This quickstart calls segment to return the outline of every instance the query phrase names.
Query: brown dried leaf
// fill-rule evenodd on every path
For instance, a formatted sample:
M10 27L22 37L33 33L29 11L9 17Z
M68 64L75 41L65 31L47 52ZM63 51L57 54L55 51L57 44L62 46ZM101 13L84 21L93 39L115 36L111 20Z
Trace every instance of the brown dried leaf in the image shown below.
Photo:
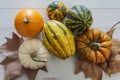
M24 71L20 62L19 63L18 54L18 49L23 40L23 38L18 37L14 32L12 38L13 39L6 38L7 40L7 42L1 46L0 47L0 54L4 55L6 57L0 64L4 65L5 73L4 79L7 80L13 80L21 75Z
M110 77L112 73L113 74L120 72L120 41L117 39L112 39L112 46L110 58L105 62L106 64L106 67L103 68L103 67L105 64L102 64L102 66L100 66ZM112 37L110 38L112 38L114 30L116 29L116 25L120 24L120 21L116 23L116 24L106 33Z
M80 59L78 59L76 65L75 74L77 74L82 71L83 71L86 78L89 77L93 79L94 80L102 80L102 70L104 70L110 77L112 73L113 74L120 72L120 41L117 39L112 39L112 45L111 54L108 60L105 62L98 64L99 65L95 64L89 63ZM106 33L112 38L114 30L116 29L116 25L120 24L120 21L118 22Z
M37 69L37 70L25 69L25 71L27 75L29 80L35 80L37 73L39 69ZM47 72L46 66L42 67L44 68L40 68L40 70L46 71Z
M12 39L6 37L7 43L6 41L7 49L7 50L14 51L14 50L18 50L19 47L23 41L23 37L21 37L21 38L14 33L11 34L13 34Z
M76 66L75 74L79 73L80 71L84 71L83 72L85 76L85 78L88 78L89 77L93 80L102 80L102 69L98 66L95 64L90 63L82 60L78 59Z
M76 63L76 64L75 68L76 66L75 71L74 73L77 74L82 71L81 66L81 65L85 62L78 59Z
M48 72L47 68L46 67L46 66L43 67L39 69L42 70L46 72Z
M14 80L18 77L22 75L24 72L24 68L22 68L22 66L19 61L18 59L13 59L9 57L8 57L0 64L3 64L4 65L5 73L4 79L7 80Z
M14 80L18 77L22 75L24 73L26 73L28 77L29 80L35 80L35 78L39 69L37 70L32 70L24 68L21 64L18 58L18 49L22 42L23 42L23 38L18 37L14 32L13 35L12 39L6 38L7 40L7 42L1 46L0 47L0 54L4 55L6 57L0 64L4 65L5 73L5 77L4 75L5 78L3 79L8 80ZM41 70L46 71L47 73L47 71L46 67L42 67L44 68L41 68Z
M28 77L28 80L35 80L38 70L35 70L25 69L25 71Z
M113 74L120 72L120 41L116 39L112 40L112 45L113 43L111 51L111 55L108 61L107 62L107 66L104 70L110 77L112 73Z
M11 51L17 51L20 45L23 41L23 38L21 37L22 38L18 37L14 32L13 35L12 39L8 38L6 38L7 40L7 42L1 46L0 47L0 54L1 54L7 57L7 56L11 56L15 55L18 56L18 53L14 53Z

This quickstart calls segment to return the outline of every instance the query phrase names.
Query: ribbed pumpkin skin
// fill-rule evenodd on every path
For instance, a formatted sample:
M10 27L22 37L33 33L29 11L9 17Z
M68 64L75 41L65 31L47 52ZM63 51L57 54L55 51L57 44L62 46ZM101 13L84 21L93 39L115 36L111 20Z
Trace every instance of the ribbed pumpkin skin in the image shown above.
M76 41L77 51L80 53L78 53L80 58L81 58L89 62L96 63L96 64L99 63L103 62L109 58L110 54L110 52L112 44L110 36L109 36L103 32L98 29L90 29L88 30L84 33L80 35L77 36L77 43Z
M75 50L74 35L72 34L71 33L64 24L58 21L52 20L49 21L45 24L43 29L42 31L42 35L43 41L47 48L55 55L59 58L64 59L65 59L74 55L75 51Z
M67 8L65 7L67 6L63 5L65 4L59 1L55 1L53 2L49 5L47 9L47 13L48 17L52 20L55 20L62 21L66 15Z
M74 5L76 6L74 6L70 9L67 11L67 16L66 14L65 21L66 25L71 31L79 33L82 33L89 28L90 28L91 25L93 21L92 15L91 11L84 6Z
M15 28L19 34L25 37L31 38L37 36L40 32L42 29L44 25L44 23L43 18L41 14L38 14L40 13L33 9L24 9L22 10L16 15L14 23L15 27Z

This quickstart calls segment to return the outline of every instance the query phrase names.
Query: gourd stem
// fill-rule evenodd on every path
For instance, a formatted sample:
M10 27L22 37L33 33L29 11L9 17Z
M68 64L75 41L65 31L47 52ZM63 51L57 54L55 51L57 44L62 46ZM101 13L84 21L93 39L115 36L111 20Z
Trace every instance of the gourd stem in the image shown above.
M100 43L94 42L93 41L90 45L91 48L95 50L98 50L100 46Z
M29 19L28 18L24 18L23 21L25 24L29 23Z
M47 61L40 58L37 56L35 55L37 54L32 53L34 54L31 54L32 61L33 60L37 62L45 62Z
M116 25L120 24L120 21L118 22L112 26L111 30L115 28Z
M120 24L120 21L118 22L114 25L113 25L111 29L107 32L106 33L112 38L113 33L116 28L117 25Z

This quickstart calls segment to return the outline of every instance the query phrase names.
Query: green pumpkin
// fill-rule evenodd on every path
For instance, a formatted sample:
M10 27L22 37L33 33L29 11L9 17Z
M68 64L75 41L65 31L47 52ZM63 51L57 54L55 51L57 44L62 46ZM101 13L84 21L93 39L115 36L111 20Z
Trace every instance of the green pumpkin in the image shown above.
M66 25L71 31L79 33L82 33L89 28L90 28L91 25L93 21L92 15L91 11L84 6L74 5L76 6L74 6L70 9L67 11L67 16L66 14L65 21Z
M47 48L56 56L61 59L65 59L74 55L75 53L75 45L74 36L66 26L62 23L58 21L54 20L51 20L49 21L45 24L43 29L42 31L42 35L43 41Z
M67 9L65 5L63 5L65 4L59 1L55 1L51 3L47 8L47 13L48 17L52 20L56 20L61 21L65 18Z

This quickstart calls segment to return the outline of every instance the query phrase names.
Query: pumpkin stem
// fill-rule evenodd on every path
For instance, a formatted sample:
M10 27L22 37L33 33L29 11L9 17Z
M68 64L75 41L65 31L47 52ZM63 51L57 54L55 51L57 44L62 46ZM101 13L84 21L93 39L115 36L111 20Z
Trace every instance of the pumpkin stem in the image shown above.
M32 61L33 60L37 62L44 62L48 61L37 56L36 55L34 52L33 54L31 54Z
M93 50L98 50L100 46L100 43L93 42L90 44L90 48L95 49Z
M24 18L23 21L25 24L29 23L29 19L28 18Z

